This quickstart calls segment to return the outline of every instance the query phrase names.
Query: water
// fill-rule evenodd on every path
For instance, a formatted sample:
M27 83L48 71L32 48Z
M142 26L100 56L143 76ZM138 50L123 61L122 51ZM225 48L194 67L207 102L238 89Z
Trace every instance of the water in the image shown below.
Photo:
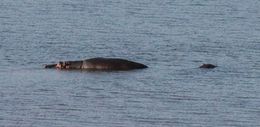
M260 35L260 2L256 0L219 0L215 1L207 0L141 0L34 0L0 0L0 127L47 127L105 127L156 127L160 126L203 127L229 126L234 127L253 127L260 126ZM47 70L42 68L44 64L53 63L62 60L77 60L93 57L114 57L123 58L143 63L149 66L149 69L124 72L94 72ZM211 63L220 66L212 70L201 69L197 67L204 63Z

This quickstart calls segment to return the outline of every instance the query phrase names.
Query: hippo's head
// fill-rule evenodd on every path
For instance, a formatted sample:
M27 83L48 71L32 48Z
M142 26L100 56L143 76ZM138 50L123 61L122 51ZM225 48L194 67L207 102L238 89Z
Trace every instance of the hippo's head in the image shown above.
M60 61L56 66L56 68L61 69L68 69L70 66L70 62L66 62Z
M218 66L211 64L204 64L199 67L202 68L212 69Z

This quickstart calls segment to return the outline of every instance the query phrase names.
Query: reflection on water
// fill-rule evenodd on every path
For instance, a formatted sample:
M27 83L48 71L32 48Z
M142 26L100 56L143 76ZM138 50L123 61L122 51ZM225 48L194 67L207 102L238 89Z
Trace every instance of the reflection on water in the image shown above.
M115 1L108 0L104 1L63 0L27 1L1 0L0 6L0 126L38 126L42 127L51 126L55 127L66 126L84 127L89 126L124 126L128 127L141 126L214 126L259 126L260 112L260 96L259 92L260 72L260 40L259 36L260 29L259 4L258 0L246 1L240 1L229 0L209 1L205 0L199 1L172 1L168 0L158 1L145 0ZM62 60L78 60L93 57L117 57L131 60L146 64L150 68L142 70L109 72L64 71L43 69L44 64L53 63ZM219 66L210 70L197 68L204 63L211 63Z

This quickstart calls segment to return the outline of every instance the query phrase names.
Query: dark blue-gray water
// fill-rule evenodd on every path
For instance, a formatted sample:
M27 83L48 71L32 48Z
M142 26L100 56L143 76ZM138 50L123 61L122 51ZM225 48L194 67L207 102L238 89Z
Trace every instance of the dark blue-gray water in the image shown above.
M160 127L241 127L253 127L260 126L260 0L255 0L0 0L0 127ZM121 72L94 72L48 70L42 68L44 64L53 63L63 60L79 60L93 57L110 57L123 58L143 63L149 66L149 69ZM217 68L208 70L197 68L204 63L218 64Z

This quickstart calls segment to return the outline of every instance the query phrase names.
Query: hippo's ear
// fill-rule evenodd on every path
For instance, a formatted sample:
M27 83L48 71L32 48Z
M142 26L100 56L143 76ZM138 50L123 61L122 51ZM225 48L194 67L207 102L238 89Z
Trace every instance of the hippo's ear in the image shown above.
M65 63L64 61L65 65L71 65L71 62L70 61L66 61Z
M64 62L60 61L59 63L60 65L64 65Z

